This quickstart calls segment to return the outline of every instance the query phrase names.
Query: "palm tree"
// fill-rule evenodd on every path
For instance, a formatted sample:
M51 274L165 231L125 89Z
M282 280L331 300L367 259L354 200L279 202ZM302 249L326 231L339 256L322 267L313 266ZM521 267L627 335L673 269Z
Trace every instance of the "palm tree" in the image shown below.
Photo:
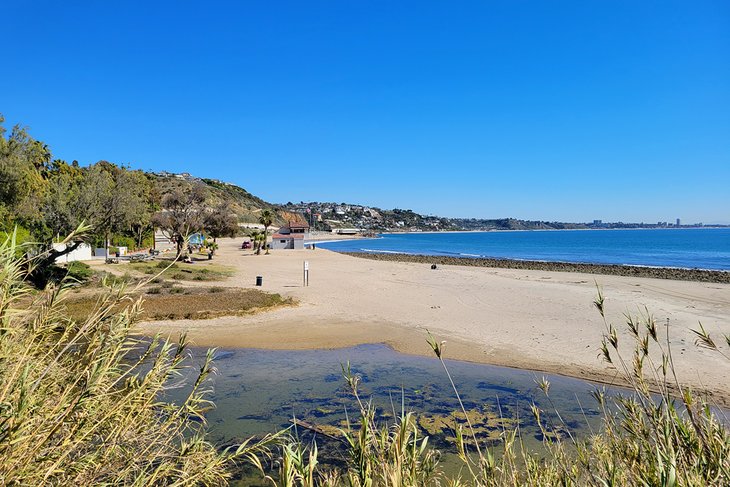
M274 213L268 209L264 209L261 213L259 217L259 223L264 226L264 240L263 244L266 248L266 252L268 255L268 247L266 244L268 233L268 227L273 223L274 217Z
M254 229L249 232L249 234L253 246L253 250L258 254L260 251L260 238L262 234L259 230L255 229Z

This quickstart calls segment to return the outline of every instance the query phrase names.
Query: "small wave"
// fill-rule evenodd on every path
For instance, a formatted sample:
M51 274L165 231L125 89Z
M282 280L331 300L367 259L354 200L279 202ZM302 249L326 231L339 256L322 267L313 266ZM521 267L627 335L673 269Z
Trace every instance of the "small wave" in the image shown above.
M462 255L458 252L450 251L445 250L434 249L430 250L432 256L433 255Z
M483 255L479 254L461 253L458 254L458 255L466 257L474 257L479 258L484 257Z
M380 250L370 249L361 248L360 251L364 252L373 253L394 254L399 254L416 255L407 252L399 251Z

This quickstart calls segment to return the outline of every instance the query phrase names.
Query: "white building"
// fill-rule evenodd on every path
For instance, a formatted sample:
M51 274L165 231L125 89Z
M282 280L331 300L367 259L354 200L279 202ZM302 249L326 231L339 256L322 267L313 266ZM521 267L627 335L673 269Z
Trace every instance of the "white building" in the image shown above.
M90 245L83 243L73 251L57 258L56 263L67 263L77 261L85 261L92 260L92 250ZM53 249L60 252L64 250L70 245L58 243L59 244L53 243Z

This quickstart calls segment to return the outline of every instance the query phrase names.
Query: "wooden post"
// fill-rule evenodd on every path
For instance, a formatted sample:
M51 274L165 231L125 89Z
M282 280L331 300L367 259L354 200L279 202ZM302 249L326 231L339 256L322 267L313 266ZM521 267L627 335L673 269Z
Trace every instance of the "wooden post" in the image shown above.
M309 285L309 263L308 261L304 261L303 272L303 284L305 287Z

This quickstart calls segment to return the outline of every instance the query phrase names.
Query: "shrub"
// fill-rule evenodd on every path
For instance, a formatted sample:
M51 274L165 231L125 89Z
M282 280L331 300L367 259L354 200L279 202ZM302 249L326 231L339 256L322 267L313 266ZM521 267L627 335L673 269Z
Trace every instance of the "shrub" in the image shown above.
M89 265L78 261L68 263L67 268L67 276L71 279L75 280L79 282L84 282L88 280L93 276L94 272Z
M112 239L115 246L119 247L121 246L126 247L131 250L136 248L136 241L134 238L125 236L116 236Z
M162 260L164 261L159 261L155 266L156 268L161 269L165 269L169 267L171 268L169 269L177 269L178 267L177 263L171 263L168 261Z

